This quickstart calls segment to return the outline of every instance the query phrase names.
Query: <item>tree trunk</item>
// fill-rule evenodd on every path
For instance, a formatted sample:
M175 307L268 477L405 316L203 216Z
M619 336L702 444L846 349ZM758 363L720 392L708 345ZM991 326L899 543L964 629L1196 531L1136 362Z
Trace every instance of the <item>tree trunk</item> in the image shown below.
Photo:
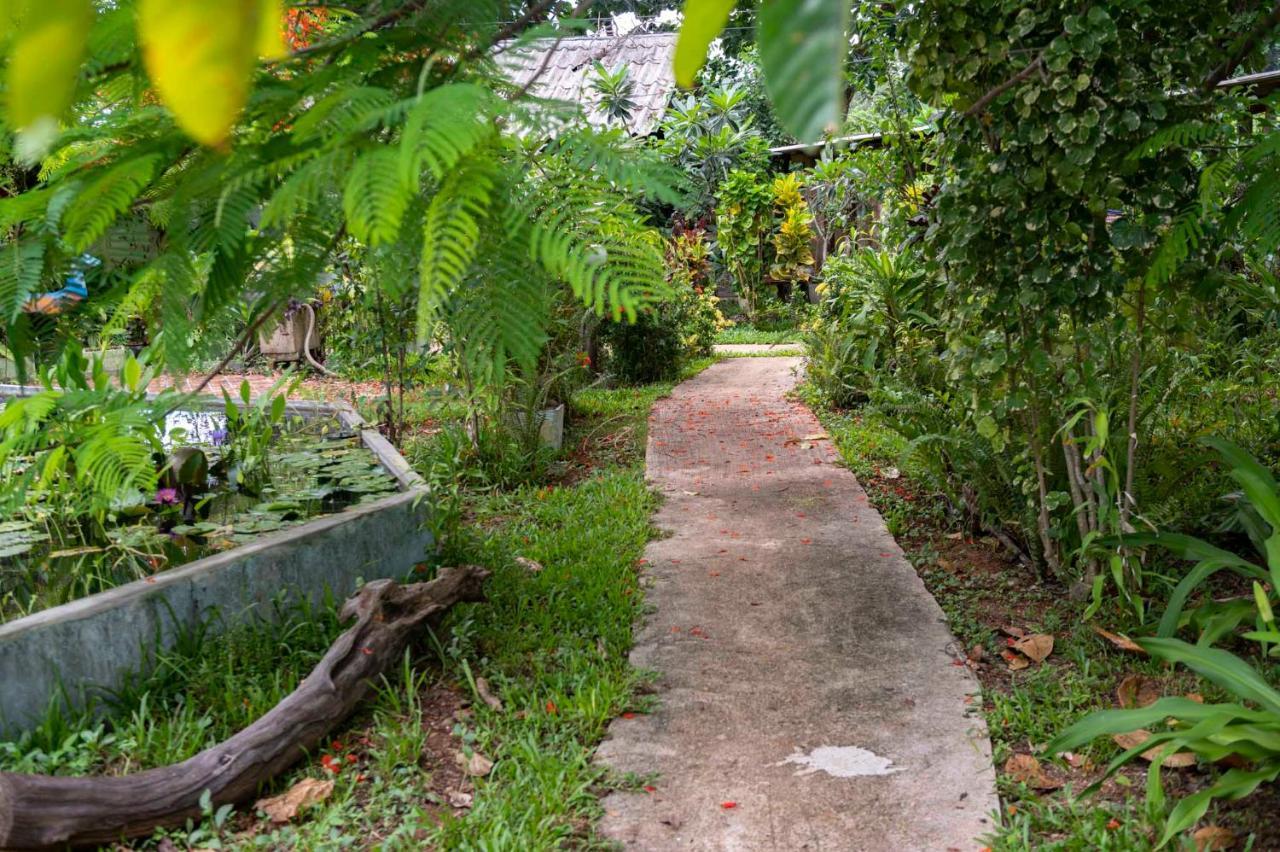
M65 777L0 773L0 849L32 849L110 843L124 838L148 834L158 827L179 825L201 813L199 800L207 789L215 806L255 796L262 784L315 749L370 691L372 681L399 661L413 634L424 624L436 620L456 602L483 600L482 585L489 572L475 566L442 569L437 580L406 585L383 579L368 583L343 604L342 619L356 618L356 624L342 634L298 688L257 721L227 740L180 763L119 777Z

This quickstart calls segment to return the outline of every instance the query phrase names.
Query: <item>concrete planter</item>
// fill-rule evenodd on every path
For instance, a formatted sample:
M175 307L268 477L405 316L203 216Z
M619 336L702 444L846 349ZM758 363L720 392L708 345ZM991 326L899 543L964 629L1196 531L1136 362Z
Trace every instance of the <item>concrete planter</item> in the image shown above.
M401 485L400 493L268 535L241 547L204 558L142 580L0 625L0 731L13 736L36 725L53 701L64 700L74 707L84 707L102 690L118 687L126 675L149 666L155 650L170 647L181 630L211 619L215 629L274 615L276 600L322 602L327 593L340 600L355 590L361 582L378 578L404 578L424 557L433 540L425 525L429 509L425 484L388 442L347 407L298 402L289 406L299 414L331 414L355 431Z
M83 349L83 356L91 362L94 357L101 357L103 361L103 367L111 374L117 374L127 358L129 351L124 347L111 347L104 350L92 349ZM18 382L18 372L17 363L8 357L0 356L0 382ZM32 375L35 369L34 363L29 357L26 361L26 368L28 376Z
M562 403L555 407L541 410L538 414L538 426L539 438L542 444L558 451L563 446L566 405ZM509 412L503 416L511 425L523 431L526 421L526 412Z

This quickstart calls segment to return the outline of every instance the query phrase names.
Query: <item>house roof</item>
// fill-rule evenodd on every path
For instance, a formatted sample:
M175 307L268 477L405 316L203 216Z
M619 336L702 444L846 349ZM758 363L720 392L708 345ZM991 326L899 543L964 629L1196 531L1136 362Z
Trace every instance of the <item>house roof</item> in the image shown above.
M639 137L654 132L675 87L673 60L677 33L633 33L621 36L568 37L559 40L543 39L505 51L499 56L499 63L516 86L523 86L537 77L529 92L537 97L581 104L588 120L594 125L605 126L604 115L595 108L601 98L590 86L594 62L598 61L612 73L625 66L633 85L632 99L638 104L626 124L628 132ZM545 60L547 65L539 74Z

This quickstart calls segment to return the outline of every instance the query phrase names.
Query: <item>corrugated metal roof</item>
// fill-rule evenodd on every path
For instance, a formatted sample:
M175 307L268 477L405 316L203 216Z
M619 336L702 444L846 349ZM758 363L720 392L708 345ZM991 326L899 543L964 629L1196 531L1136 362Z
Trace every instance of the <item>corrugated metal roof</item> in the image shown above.
M632 98L637 104L626 125L631 135L644 136L654 131L665 110L675 86L673 64L677 33L634 33L622 36L594 37L567 37L556 43L554 39L537 40L526 46L514 47L500 54L499 63L516 86L523 86L536 76L551 51L551 57L529 92L537 97L581 104L588 120L599 127L606 124L605 116L595 108L601 98L589 85L594 76L593 65L597 60L612 73L625 66L633 85Z

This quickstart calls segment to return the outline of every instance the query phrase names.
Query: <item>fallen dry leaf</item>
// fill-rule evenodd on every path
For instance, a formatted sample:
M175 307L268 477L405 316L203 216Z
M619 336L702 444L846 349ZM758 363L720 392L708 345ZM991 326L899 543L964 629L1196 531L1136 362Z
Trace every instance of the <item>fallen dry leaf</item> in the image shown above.
M284 793L277 796L259 800L254 805L255 809L263 811L272 822L279 823L289 822L303 809L323 801L329 797L334 787L334 781L309 777L301 780Z
M1095 767L1094 763L1086 756L1071 752L1063 752L1061 756L1072 769L1084 771L1092 771Z
M1024 629L1014 626L1006 625L1000 627L999 630L1006 635L1015 638L1020 639L1028 635Z
M1190 768L1196 765L1197 759L1195 755L1191 752L1180 751L1168 756L1164 761L1162 765L1169 768ZM1143 754L1143 757L1148 760L1154 760L1158 753L1158 749L1153 749Z
M1120 746L1127 750L1137 747L1148 741L1152 735L1143 728L1130 732L1113 735L1112 739ZM1163 766L1170 768L1188 768L1196 764L1196 756L1190 752L1177 752L1164 759ZM1141 753L1141 757L1148 762L1154 761L1167 745L1158 745Z
M975 644L968 652L967 656L970 661L975 663L980 662L985 658L985 648L980 644Z
M1059 782L1047 776L1040 762L1034 756L1022 754L1015 754L1008 759L1004 766L1004 772L1012 778L1035 789L1042 790L1054 789L1061 786Z
M1054 645L1054 637L1049 634L1032 634L1015 643L1012 647L1036 663L1041 663L1052 653Z
M1124 733L1116 734L1112 736L1113 741L1123 749L1128 750L1138 746L1150 739L1151 734L1142 728L1134 731Z
M503 705L500 699L491 693L486 679L482 677L476 679L476 691L485 704L495 711L500 712L503 710Z
M489 774L493 767L493 762L479 752L473 752L471 756L467 761L465 765L466 770L469 775L477 777L485 776Z
M1125 677L1117 687L1116 693L1119 706L1126 709L1131 709L1147 707L1163 696L1158 682L1141 675L1132 674Z
M1196 693L1187 693L1184 697L1194 702L1204 704L1204 697L1200 693Z
M538 573L544 570L544 567L536 561L522 556L517 556L514 561L529 573Z
M1028 668L1031 664L1029 660L1022 656L1014 653L1008 650L1001 651L1002 658L1006 661L1010 670L1017 671Z
M824 433L816 433L807 435L801 440L808 441L820 441L829 439L828 435Z
M1022 754L1015 754L1007 759L1003 771L1015 780L1029 784L1031 779L1041 773L1041 767L1039 761L1034 756Z
M1236 839L1233 832L1223 827L1210 825L1199 829L1193 833L1193 839L1197 852L1217 852L1230 849L1235 845Z
M1122 650L1145 655L1146 651L1125 635L1111 632L1099 627L1095 625L1091 625L1091 629L1100 636L1105 639L1117 648Z
M448 803L453 807L457 809L466 809L472 807L473 798L472 794L459 791L450 791L448 794Z

